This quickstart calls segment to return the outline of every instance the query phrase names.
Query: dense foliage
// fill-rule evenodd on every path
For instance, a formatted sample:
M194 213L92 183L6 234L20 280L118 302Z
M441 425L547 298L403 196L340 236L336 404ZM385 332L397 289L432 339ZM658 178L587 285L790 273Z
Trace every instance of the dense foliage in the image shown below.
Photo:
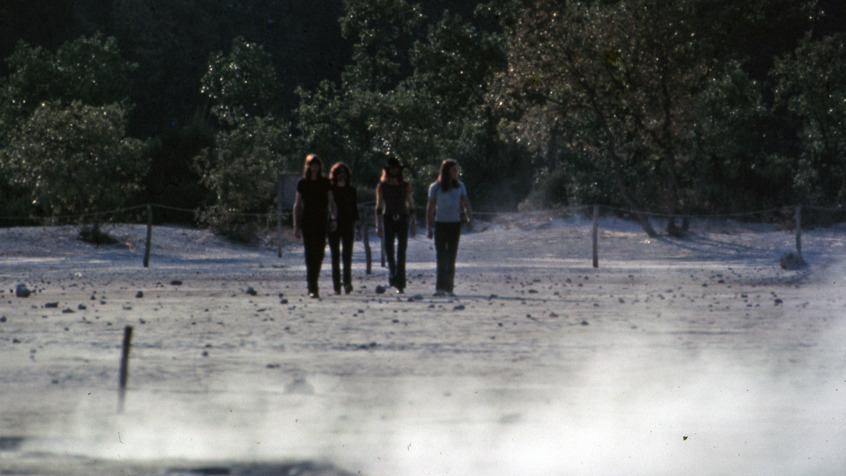
M37 9L30 1L10 0L0 4L0 53L6 59L0 74L1 214L47 216L150 201L198 210L205 223L222 228L239 226L239 214L262 214L274 209L276 173L300 170L305 153L316 152L328 163L347 161L361 187L373 187L387 153L401 158L420 198L444 157L458 158L478 209L505 209L575 205L593 203L674 216L730 212L798 204L840 206L846 198L846 4L839 0L524 0L489 0L464 2L392 0L244 1L188 0L56 1ZM73 192L60 179L97 183L98 198L60 197ZM72 172L54 177L46 196L45 165ZM83 157L105 167L74 175ZM636 213L648 233L655 233L645 214ZM676 220L670 219L667 232L676 232ZM55 131L64 130L63 143L55 139Z

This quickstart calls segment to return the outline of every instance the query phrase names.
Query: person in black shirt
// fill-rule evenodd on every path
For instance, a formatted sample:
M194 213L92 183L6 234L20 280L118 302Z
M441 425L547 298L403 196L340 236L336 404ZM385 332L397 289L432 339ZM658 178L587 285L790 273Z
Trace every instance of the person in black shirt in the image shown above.
M309 154L306 158L303 176L297 184L297 191L294 206L294 232L297 239L303 239L307 272L308 293L311 298L319 298L318 280L325 253L327 231L334 231L337 225L333 198L330 181L322 175L322 162L316 154Z
M329 177L337 215L337 227L335 231L330 231L328 236L331 255L333 286L336 294L341 294L341 259L343 263L343 289L347 295L353 290L351 275L351 266L353 250L353 239L360 239L359 218L356 189L351 184L351 172L348 166L342 162L338 162L331 167Z
M376 189L376 225L377 235L382 238L389 269L389 285L395 287L398 293L403 293L407 284L406 273L406 255L409 233L413 238L416 234L416 223L411 185L403 179L402 171L403 167L397 158L390 157L383 171L382 178Z

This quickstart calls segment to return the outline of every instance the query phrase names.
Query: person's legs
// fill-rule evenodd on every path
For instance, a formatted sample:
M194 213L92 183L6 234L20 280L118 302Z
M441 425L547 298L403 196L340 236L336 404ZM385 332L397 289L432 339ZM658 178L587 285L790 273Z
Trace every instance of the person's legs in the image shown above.
M340 259L341 261L340 251L341 233L337 231L328 233L328 239L331 256L332 276L334 289L336 293L340 293L341 287L341 278Z
M451 294L454 290L454 282L456 267L456 263L458 247L460 237L461 223L449 223L446 228L445 239L446 242L444 262L445 266L444 273L444 280L445 290Z
M307 272L308 293L313 294L319 293L318 280L323 260L325 255L326 237L326 230L322 228L313 228L315 229L303 228L303 239L305 250L305 257Z
M389 285L394 286L395 282L397 264L395 250L395 241L397 234L397 230L396 223L391 216L383 216L383 234L382 238L389 271Z
M436 222L434 232L434 241L436 253L436 291L446 291L445 280L446 274L446 247L445 224Z

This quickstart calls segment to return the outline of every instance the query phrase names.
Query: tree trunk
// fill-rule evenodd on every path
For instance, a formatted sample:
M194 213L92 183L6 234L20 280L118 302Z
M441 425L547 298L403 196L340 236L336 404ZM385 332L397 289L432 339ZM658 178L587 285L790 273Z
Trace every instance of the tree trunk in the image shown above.
M658 237L658 234L652 226L647 216L643 214L640 208L632 197L629 195L628 190L622 177L618 170L615 167L614 174L618 189L623 199L629 206L631 212L637 221L650 238Z

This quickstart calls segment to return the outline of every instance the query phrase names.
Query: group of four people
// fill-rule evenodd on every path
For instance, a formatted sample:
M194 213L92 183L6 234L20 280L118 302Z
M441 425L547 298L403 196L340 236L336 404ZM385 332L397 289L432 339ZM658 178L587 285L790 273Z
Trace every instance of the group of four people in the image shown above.
M331 167L328 178L324 177L322 160L313 153L306 157L303 177L298 181L294 212L294 231L296 238L303 240L307 273L308 294L311 298L320 298L318 280L328 238L332 261L332 275L335 294L340 294L342 290L348 294L352 291L351 270L353 240L361 238L356 188L352 184L351 169L341 161ZM459 179L459 165L454 159L447 159L441 165L438 178L429 188L426 216L427 237L435 240L437 271L435 296L453 296L456 258L461 229L461 211L464 210L468 230L472 230L472 211L465 186ZM403 177L403 165L394 157L389 156L376 189L376 234L382 238L389 268L389 285L402 294L407 286L406 269L406 255L409 236L416 237L417 227L411 186Z

